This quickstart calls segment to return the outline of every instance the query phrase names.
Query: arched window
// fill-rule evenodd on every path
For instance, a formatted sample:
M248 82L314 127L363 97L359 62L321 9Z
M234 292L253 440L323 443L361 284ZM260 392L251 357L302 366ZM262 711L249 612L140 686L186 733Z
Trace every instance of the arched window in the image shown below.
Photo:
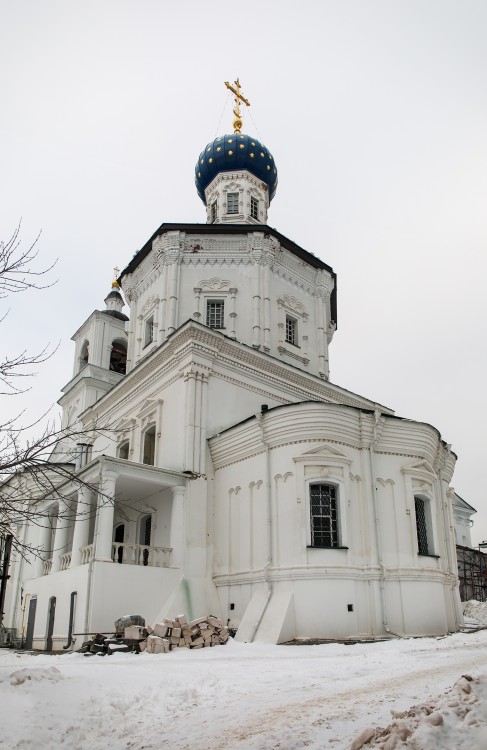
M110 359L109 370L122 374L126 374L127 345L125 341L118 339L113 341Z
M79 371L89 363L89 344L88 340L85 340L82 346L80 354L79 363Z
M143 550L141 562L144 566L147 566L149 562L149 549L147 549L151 544L152 520L152 515L145 515L140 519L139 532L139 543L145 547L146 549Z
M423 555L434 555L435 551L434 548L431 501L428 497L424 496L414 495L415 511L415 515L418 550L418 554Z
M114 561L120 564L123 562L124 550L123 544L124 540L125 527L123 523L116 526L114 536L114 541L115 545L121 545L114 547Z
M143 451L143 463L149 465L154 465L155 459L155 424L153 426L147 429L144 434Z
M130 445L129 441L126 441L120 445L118 449L118 457L124 459L128 460L129 459L129 455Z

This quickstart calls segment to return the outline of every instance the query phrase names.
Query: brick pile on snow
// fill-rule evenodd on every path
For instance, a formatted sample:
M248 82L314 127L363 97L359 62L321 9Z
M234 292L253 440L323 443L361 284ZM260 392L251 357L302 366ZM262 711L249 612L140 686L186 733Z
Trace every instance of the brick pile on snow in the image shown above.
M188 622L186 615L180 615L174 619L165 619L152 628L137 624L127 624L121 632L121 623L125 621L132 622L134 619L122 618L115 623L117 631L114 635L108 636L101 634L97 634L89 641L83 643L80 652L90 655L96 654L102 656L109 655L116 652L127 652L138 653L146 651L150 653L165 653L177 648L186 648L193 649L223 645L228 641L229 631L220 618L211 615L197 619Z
M229 630L223 623L221 619L211 615L206 617L202 617L188 622L186 615L180 615L173 619L163 619L162 623L157 623L145 641L140 643L141 650L145 650L149 653L164 653L176 648L183 648L196 649L226 644L229 637Z

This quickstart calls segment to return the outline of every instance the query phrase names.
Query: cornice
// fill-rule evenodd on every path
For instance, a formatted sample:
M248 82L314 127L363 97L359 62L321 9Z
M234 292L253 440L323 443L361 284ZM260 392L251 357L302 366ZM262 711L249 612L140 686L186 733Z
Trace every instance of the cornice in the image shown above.
M225 367L235 373L245 373L252 376L258 390L263 382L267 386L273 384L301 400L322 401L364 409L372 408L375 404L367 400L352 395L313 375L305 373L289 365L227 337L190 319L143 360L104 396L85 412L107 412L127 398L135 399L150 384L174 370L173 380L180 376L178 370L182 359L190 357L194 351L213 363L212 374L217 375L215 371L217 367ZM242 387L250 387L240 380ZM271 392L264 387L265 392Z

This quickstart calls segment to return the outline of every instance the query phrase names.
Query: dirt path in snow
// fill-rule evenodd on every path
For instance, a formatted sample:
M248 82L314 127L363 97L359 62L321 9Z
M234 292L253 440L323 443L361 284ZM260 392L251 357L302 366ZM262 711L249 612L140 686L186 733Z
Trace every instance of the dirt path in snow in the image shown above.
M428 666L398 675L388 675L381 678L375 674L363 677L364 687L340 690L339 683L334 682L334 689L303 701L283 704L265 712L258 711L251 716L230 717L225 732L215 734L210 750L227 750L232 747L241 750L294 750L311 746L329 747L335 750L348 748L354 737L366 726L387 725L390 721L390 710L394 708L405 709L414 703L421 702L448 689L462 674L487 670L487 653L484 645L477 644L463 648L461 652L445 651L445 664L440 667ZM190 750L190 744L180 746L182 750Z

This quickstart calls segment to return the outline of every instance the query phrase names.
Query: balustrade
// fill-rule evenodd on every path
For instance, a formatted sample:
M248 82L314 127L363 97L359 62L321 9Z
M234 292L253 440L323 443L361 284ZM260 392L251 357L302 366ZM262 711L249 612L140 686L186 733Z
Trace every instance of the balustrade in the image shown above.
M148 545L120 543L113 542L112 545L112 557L113 561L119 563L155 567L169 567L172 548L150 546Z
M52 564L52 559L48 559L43 561L43 575L47 575L51 572Z
M90 544L80 548L81 556L81 564L87 564L93 560L94 546L93 544Z
M71 551L60 555L60 570L62 571L68 569L70 565L72 555Z

